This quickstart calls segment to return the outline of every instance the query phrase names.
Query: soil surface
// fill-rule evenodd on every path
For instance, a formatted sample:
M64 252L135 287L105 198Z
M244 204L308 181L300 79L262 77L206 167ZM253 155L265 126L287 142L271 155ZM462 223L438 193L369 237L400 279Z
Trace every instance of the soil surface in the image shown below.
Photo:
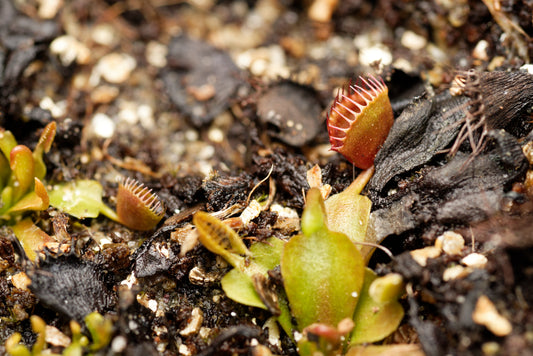
M321 168L322 182L338 194L360 173L343 156L330 150L325 118L339 89L361 76L380 76L388 87L396 122L375 161L375 173L363 193L373 201L368 235L393 253L392 259L378 249L368 264L380 274L401 273L408 287L401 301L406 313L399 328L381 344L415 344L427 355L533 355L533 170L533 76L532 5L530 1L395 1L387 0L307 1L285 0L233 1L0 0L0 126L11 131L20 143L34 149L44 126L55 120L58 130L51 151L45 155L47 186L83 179L95 179L104 187L104 203L114 208L120 177L130 177L148 186L161 200L166 214L155 229L139 233L107 218L77 219L52 208L27 215L66 252L53 252L52 243L36 264L24 258L7 222L0 231L0 354L5 354L5 339L19 331L23 344L34 345L36 338L28 319L35 314L66 336L72 336L69 322L96 310L114 322L110 344L97 354L163 355L297 355L297 348L288 336L263 327L272 315L268 311L241 305L226 297L219 282L231 266L196 241L191 218L200 209L227 220L238 216L254 198L271 204L248 221L230 220L248 245L272 237L287 240L299 232L306 191L310 188L307 172L316 164ZM456 248L429 249L451 233L465 243ZM13 280L22 271L32 280L29 288ZM61 353L65 346L52 338L47 343L52 352ZM479 265L465 258L475 253L487 258Z

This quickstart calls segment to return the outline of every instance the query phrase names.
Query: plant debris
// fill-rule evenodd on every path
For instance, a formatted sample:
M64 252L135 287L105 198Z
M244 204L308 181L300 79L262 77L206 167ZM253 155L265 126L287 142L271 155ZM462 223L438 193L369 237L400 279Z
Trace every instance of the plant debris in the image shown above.
M39 266L28 269L28 274L31 280L30 289L44 305L68 318L81 322L85 316L94 311L105 312L114 306L116 302L116 297L106 284L106 277L95 262L80 259L72 250L70 253L54 255L48 252L45 259L39 261Z
M204 42L192 39L186 35L182 35L173 39L169 46L168 55L168 70L164 72L163 77L169 97L180 110L188 115L195 126L202 126L210 123L215 116L219 114L231 104L230 100L234 95L238 88L244 84L239 70L227 54Z
M260 97L257 104L257 110L261 123L270 125L269 133L274 137L289 145L298 147L303 145L314 139L322 126L320 115L322 110L319 103L317 94L312 87L306 87L290 81L281 81L267 89Z

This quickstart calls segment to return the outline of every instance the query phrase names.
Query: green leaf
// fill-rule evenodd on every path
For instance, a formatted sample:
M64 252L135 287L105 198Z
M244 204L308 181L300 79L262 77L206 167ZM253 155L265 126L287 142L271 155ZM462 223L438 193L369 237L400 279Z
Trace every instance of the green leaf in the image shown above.
M51 192L49 192L50 204L51 205L69 214L78 218L96 218L100 212L104 213L108 218L109 211L116 216L116 214L102 202L103 189L99 182L92 180L78 180L54 186Z
M325 207L327 214L327 225L332 231L345 233L353 243L366 242L366 234L371 208L371 203L370 199L359 194L370 178L373 172L373 168L361 173L351 185L342 192L331 196L325 202ZM372 247L356 244L367 261L373 251Z
M0 207L0 211L2 214L6 212L12 205L13 201L13 187L9 186L7 186L2 190L0 198L2 206ZM7 220L10 218L8 214L7 216L1 216L0 219L4 219Z
M263 242L258 242L254 244L250 247L250 251L252 258L252 263L258 266L258 272L264 274L269 270L273 269L280 264L281 257L283 249L285 242L282 240L275 237L272 237Z
M286 295L284 291L281 291L280 295L278 295L278 305L282 313L277 317L278 324L279 323L288 336L292 338L292 332L294 328L293 326L292 319L290 311L289 303Z
M96 311L89 314L84 318L87 328L91 335L93 343L90 348L94 351L101 349L106 346L110 343L113 330L113 324L111 320L106 318L97 312Z
M231 299L242 304L262 308L267 309L255 289L252 279L254 274L259 273L266 276L267 272L279 265L284 242L277 238L273 237L263 242L258 242L250 247L250 253L252 257L248 265L244 267L242 271L239 269L233 269L224 276L221 281L222 287L227 296Z
M52 238L42 230L34 224L30 218L25 219L20 221L11 227L13 232L20 242L26 254L31 261L35 261L37 259L37 255L36 251L42 250L45 243L53 240Z
M8 159L4 157L4 156L0 154L0 190L3 190L7 183L11 173L11 171Z
M285 288L292 312L298 324L300 330L313 323L320 323L335 326L343 319L352 317L357 303L357 297L363 284L364 272L364 263L360 252L345 234L330 231L326 226L318 221L325 221L323 210L323 201L318 189L314 188L308 192L307 201L302 220L302 230L304 234L293 237L285 246L281 261L281 269Z
M34 190L30 192L23 197L17 202L6 212L7 214L18 213L31 210L35 211L39 211L47 209L49 205L49 198L46 190L43 184L39 179L35 177L34 180Z
M267 308L262 301L255 289L250 276L235 268L230 271L222 278L221 283L223 291L226 293L227 297L239 303L250 306L261 308L266 310Z
M30 149L23 145L18 145L11 150L10 157L10 166L12 174L9 185L13 187L13 203L15 203L30 190L34 182L34 163L32 153Z
M355 327L352 333L351 340L351 345L375 342L381 340L396 330L404 315L404 311L400 303L396 300L386 303L376 302L369 294L369 289L372 283L377 279L377 275L371 270L367 268L365 274L365 279L357 307L354 314Z
M8 354L12 356L32 356L32 354L28 348L20 342L22 338L21 334L19 333L14 333L6 340L5 344L5 348Z
M376 302L381 303L386 303L396 301L405 291L403 280L400 274L396 273L390 273L386 275L375 279L370 286L368 293Z
M13 134L9 131L7 131L2 128L0 128L0 149L7 160L10 160L10 154L12 150L16 145L17 147L17 142Z
M325 227L326 223L325 208L323 199L321 194L319 190L314 188L309 190L306 197L307 201L306 207L302 215L301 222L301 226L303 234L309 236L315 232L322 231Z
M33 332L37 334L37 338L32 348L32 355L41 355L46 346L46 324L43 319L36 315L31 315L30 320Z

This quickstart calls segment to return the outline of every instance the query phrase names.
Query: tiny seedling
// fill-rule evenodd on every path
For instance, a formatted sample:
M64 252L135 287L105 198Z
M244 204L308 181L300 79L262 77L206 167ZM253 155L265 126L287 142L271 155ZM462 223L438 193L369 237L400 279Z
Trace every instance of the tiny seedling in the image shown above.
M88 337L82 334L82 328L77 322L72 320L70 323L70 327L72 334L72 340L68 346L64 349L61 355L66 356L75 356L94 353L104 348L110 343L113 330L113 325L111 320L103 316L97 312L92 312L85 317L84 321L91 336L92 342L90 342ZM14 333L5 341L5 349L8 355L15 356L30 356L53 355L60 355L51 352L47 347L46 338L46 323L39 317L33 314L30 319L33 332L37 334L37 338L31 349L21 343L22 337L20 333Z

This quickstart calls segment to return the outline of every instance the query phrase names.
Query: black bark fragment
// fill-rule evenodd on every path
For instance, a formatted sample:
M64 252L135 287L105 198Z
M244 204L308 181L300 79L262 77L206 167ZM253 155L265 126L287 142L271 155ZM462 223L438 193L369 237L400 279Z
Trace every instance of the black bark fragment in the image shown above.
M154 243L149 246L146 252L138 256L135 261L135 276L140 278L153 276L159 273L167 272L173 264L175 264L178 258L177 253L175 253L171 247L164 243Z
M260 121L264 124L269 124L268 131L270 135L289 145L298 147L304 145L315 137L318 133L321 127L320 113L322 108L319 103L318 95L312 87L303 86L291 81L281 81L268 89L259 99L257 105L257 110Z
M304 202L304 192L308 190L309 186L306 176L307 168L305 159L286 150L279 148L274 151L271 155L264 156L256 155L252 158L253 162L252 170L255 176L262 177L266 177L272 168L271 176L276 182L278 197L281 197L281 201L284 201L284 205L296 208L303 208Z
M20 79L24 71L30 63L44 53L48 46L49 42L59 35L59 27L54 21L37 21L26 16L18 12L11 1L7 0L0 0L0 108L6 115L14 115L21 110L15 109L19 104L17 98L11 96L23 87Z
M429 162L437 153L445 148L455 137L459 129L458 123L464 115L461 109L468 99L463 97L452 97L449 93L445 92L434 97L418 99L405 109L395 122L382 148L378 153L375 160L375 173L368 185L368 189L372 197L377 199L384 188L393 177L407 172Z
M68 318L83 322L84 317L93 311L104 312L112 307L116 301L115 294L106 286L104 274L99 266L93 262L80 259L73 251L67 254L53 255L48 252L46 258L40 261L38 267L30 268L28 275L32 282L29 288L38 298L42 304Z
M231 104L230 100L240 86L244 84L241 72L227 53L201 41L192 39L184 34L173 39L169 45L168 62L168 68L161 74L166 87L169 97L179 110L187 115L195 126L199 127L210 123L214 117L224 111Z
M243 172L241 175L233 177L231 176L217 176L207 180L203 183L202 187L207 198L207 207L208 211L217 211L225 209L237 204L245 204L247 198L249 193L253 187L253 178L248 174Z
M474 100L473 105L482 105L482 114L486 119L488 129L504 129L509 132L518 137L524 137L531 129L531 115L533 112L533 75L526 72L517 71L515 72L506 72L496 71L494 72L486 72L476 73L470 81L466 82L465 86L466 94ZM476 99L480 103L475 103Z
M375 160L376 171L368 186L369 196L379 205L380 199L388 194L387 187L392 185L394 177L399 177L435 159L438 154L446 151L447 147L456 137L460 130L469 125L482 124L472 133L474 141L483 139L483 132L495 129L505 129L517 137L524 137L531 129L531 115L533 111L533 75L523 72L476 72L471 71L458 74L460 87L455 89L457 96L453 96L447 91L433 97L419 99L409 106L396 120L387 139ZM469 142L474 146L478 142ZM456 140L465 140L461 137Z
M406 188L400 192L382 200L382 207L371 213L370 223L371 229L375 234L376 241L381 241L389 235L398 235L417 228L429 229L431 225L462 225L486 219L499 211L505 187L524 175L529 165L519 145L514 137L502 130L490 131L489 136L493 138L494 145L487 151L477 156L472 160L469 154L460 152L445 165L424 170L419 178L407 184Z

